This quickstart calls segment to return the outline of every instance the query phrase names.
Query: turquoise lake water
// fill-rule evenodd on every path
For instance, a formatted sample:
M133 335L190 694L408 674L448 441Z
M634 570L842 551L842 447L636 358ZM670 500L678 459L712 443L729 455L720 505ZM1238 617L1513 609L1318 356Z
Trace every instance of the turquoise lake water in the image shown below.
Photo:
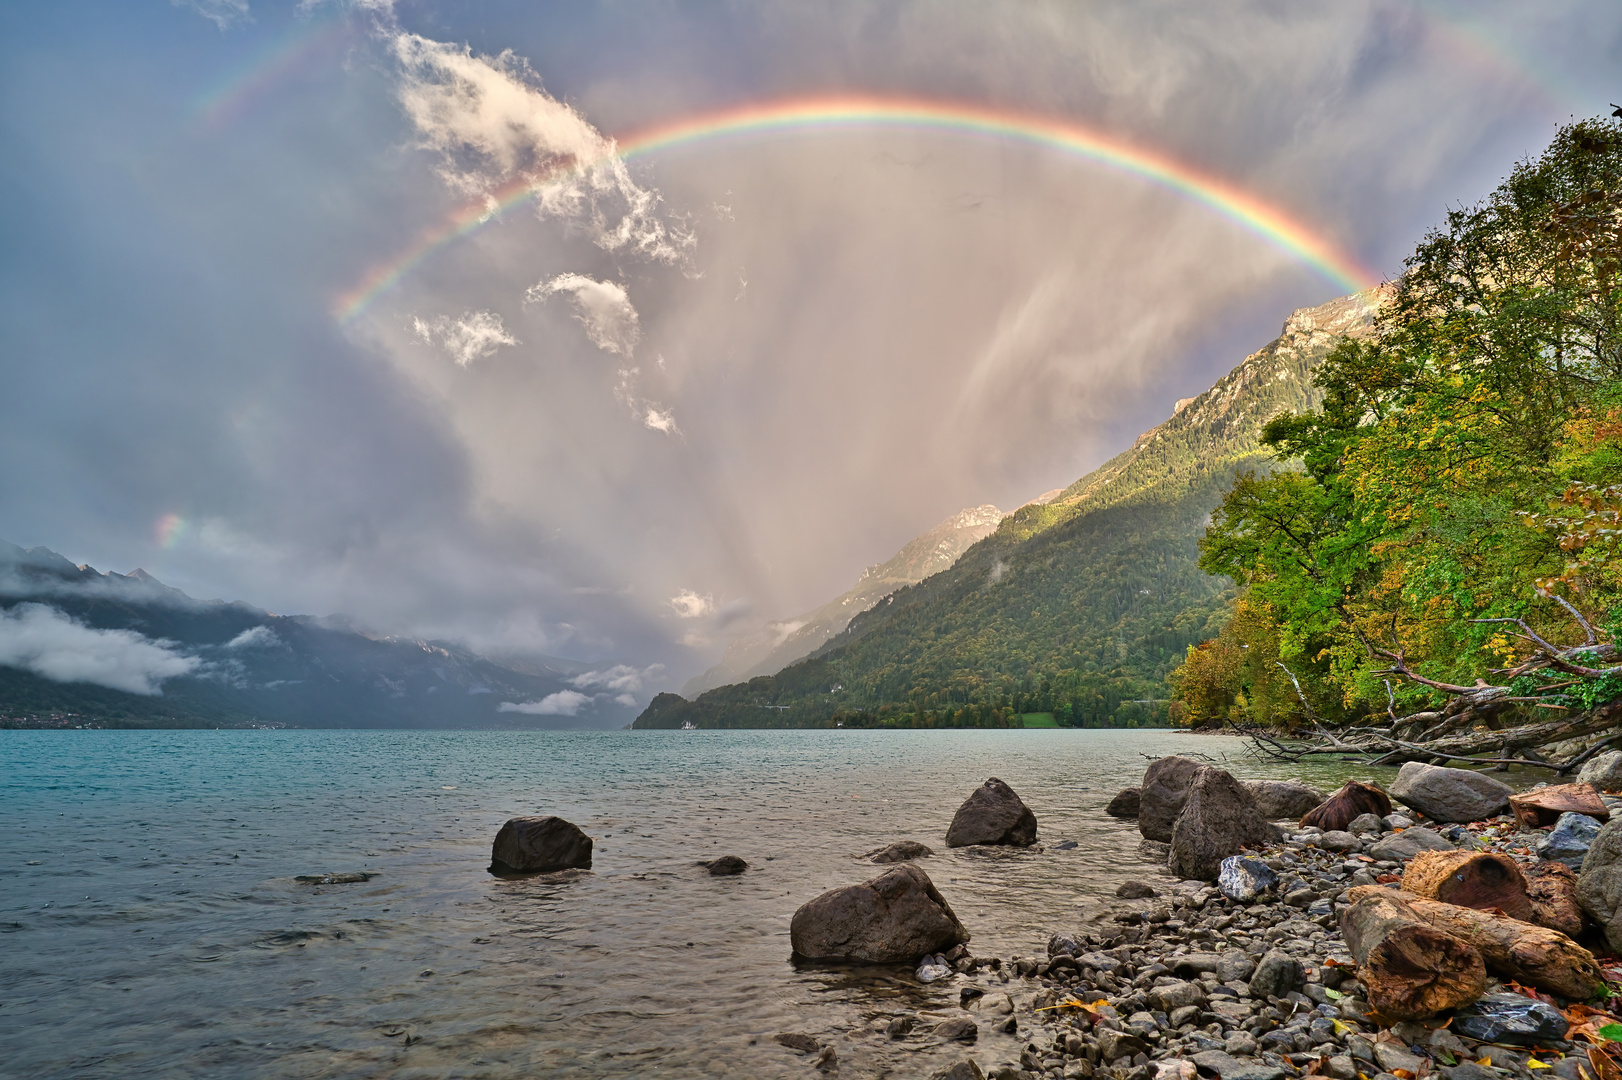
M1041 954L1049 933L1096 917L1121 880L1165 873L1137 855L1137 828L1101 812L1118 788L1137 783L1150 756L1203 752L1244 778L1299 776L1326 787L1371 771L1328 762L1302 767L1251 762L1241 741L1160 731L1022 731L479 732L368 731L0 732L0 1077L806 1077L808 1062L770 1040L779 1031L807 1031L839 1048L842 1076L923 1076L961 1052L920 1036L898 1044L871 1033L868 1022L903 1011L956 1015L956 988L921 986L901 967L798 967L789 960L788 919L807 898L880 872L856 857L899 838L920 839L939 853L920 862L970 930L978 955ZM507 817L548 812L573 820L597 840L595 869L573 880L497 880L486 873L492 837ZM990 775L1009 782L1039 817L1037 849L946 849L942 837L959 803ZM1017 1057L1020 1040L986 1031L970 1053L985 1064ZM723 854L741 855L753 868L738 878L711 878L696 862ZM297 874L375 870L366 884L301 886Z

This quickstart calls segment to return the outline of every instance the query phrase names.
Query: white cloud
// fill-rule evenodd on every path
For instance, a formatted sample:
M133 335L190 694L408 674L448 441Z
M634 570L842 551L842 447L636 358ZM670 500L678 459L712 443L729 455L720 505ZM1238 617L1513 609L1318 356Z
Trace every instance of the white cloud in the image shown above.
M516 713L532 715L548 715L573 716L577 714L580 708L592 700L589 695L570 690L562 690L546 696L540 700L520 703L502 702L498 707L499 713Z
M157 695L163 680L190 673L202 663L198 658L173 652L172 642L150 639L135 631L91 629L57 609L34 603L23 603L0 614L0 664L26 670L57 682L85 682L142 695Z
M507 331L499 315L489 311L465 312L460 319L453 321L443 314L431 320L412 318L412 331L425 342L439 345L459 365L465 367L475 360L492 354L500 347L518 345L519 341Z
M269 627L261 625L247 629L237 635L223 646L228 649L272 647L282 644L277 636Z
M668 602L679 618L689 619L705 617L715 612L716 604L712 596L699 594L689 589L683 589Z
M655 403L644 401L643 406L645 410L642 421L647 428L658 431L668 435L681 435L680 431L671 412L659 409Z
M636 706L637 700L631 693L624 693L615 697L614 701L619 704L625 706Z
M577 273L565 273L533 286L526 292L526 302L540 302L562 291L570 294L576 318L585 328L588 337L598 348L630 358L640 337L639 317L624 288L612 281L598 281Z
M641 669L629 665L621 664L602 670L586 672L570 680L574 686L581 689L601 687L610 692L630 693L642 689L645 680L652 678L663 672L665 665L657 663Z
M251 21L250 9L247 0L171 0L172 6L189 8L213 22L222 31L239 21Z
M634 183L612 140L604 136L572 108L546 94L526 62L508 50L495 57L474 56L469 48L398 32L391 43L402 72L397 98L422 137L422 146L440 155L442 176L451 187L472 197L491 196L496 189L519 180L534 186L540 215L566 217L586 227L594 242L606 250L630 250L663 262L681 262L695 241L690 229L665 223L658 214L660 195Z

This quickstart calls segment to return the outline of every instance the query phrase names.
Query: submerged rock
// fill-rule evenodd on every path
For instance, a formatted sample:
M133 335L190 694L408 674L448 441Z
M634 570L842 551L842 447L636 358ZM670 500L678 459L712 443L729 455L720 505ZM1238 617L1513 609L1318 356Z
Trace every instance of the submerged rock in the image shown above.
M808 959L890 962L911 962L921 956L970 941L970 935L922 869L911 863L903 863L864 883L833 889L802 905L794 914L790 927L791 945L795 954Z
M561 818L549 815L511 818L501 827L492 845L491 873L534 873L574 868L589 869L592 865L593 841L575 825Z
M706 867L711 876L729 876L743 873L750 866L747 862L738 856L726 855L714 860L699 864Z
M1135 819L1139 816L1140 802L1140 789L1135 787L1131 787L1122 790L1114 796L1106 808L1106 814L1119 819Z
M1037 822L1035 816L1008 785L999 779L991 778L972 793L957 812L946 835L946 842L949 847L980 845L1030 846L1036 842Z
M1563 1039L1570 1024L1556 1007L1513 993L1488 994L1476 1002L1455 1011L1451 1029L1456 1035L1485 1042L1508 1043L1513 1045L1532 1046Z
M1497 815L1508 807L1513 789L1495 778L1470 770L1429 765L1419 762L1409 762L1403 765L1391 789L1393 797L1439 822L1473 822Z
M876 864L888 864L907 861L934 855L932 849L921 843L909 840L902 840L867 853L862 857Z
M1122 883L1116 890L1116 897L1124 899L1137 899L1154 898L1159 895L1157 891L1153 886L1146 882L1135 880L1129 880Z
M363 883L377 876L377 872L347 872L343 873L331 873L312 875L298 875L294 879L297 883L319 885Z

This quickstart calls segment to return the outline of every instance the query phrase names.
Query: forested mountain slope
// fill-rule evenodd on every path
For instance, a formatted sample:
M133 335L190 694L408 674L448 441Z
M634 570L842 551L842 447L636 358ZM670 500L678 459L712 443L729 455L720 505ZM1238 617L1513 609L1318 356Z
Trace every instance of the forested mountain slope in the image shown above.
M691 702L672 694L659 695L637 721L636 727L813 725L833 722L935 726L1008 723L1015 712L1054 711L1063 723L1108 724L1149 717L1168 696L1165 679L1190 644L1209 638L1224 617L1231 586L1197 569L1198 539L1236 473L1274 463L1258 446L1262 424L1280 412L1308 410L1319 400L1309 374L1340 336L1362 332L1370 323L1370 297L1358 295L1293 313L1279 338L1247 358L1213 387L1047 504L1021 507L946 570L888 596L806 660L771 675L711 690Z

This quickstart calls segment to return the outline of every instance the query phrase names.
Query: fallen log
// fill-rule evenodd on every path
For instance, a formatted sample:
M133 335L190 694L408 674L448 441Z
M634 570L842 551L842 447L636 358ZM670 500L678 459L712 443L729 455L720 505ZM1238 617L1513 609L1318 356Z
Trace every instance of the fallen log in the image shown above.
M1377 886L1355 886L1350 892L1350 912L1365 905L1377 905L1391 919L1410 918L1471 947L1496 973L1569 998L1584 1000L1594 995L1604 983L1603 975L1593 955L1561 932L1492 913L1435 901Z
M1342 910L1339 922L1347 945L1358 964L1358 977L1363 983L1372 1009L1392 1021L1419 1019L1475 1001L1485 992L1487 979L1483 956L1476 947L1423 921L1394 891L1372 886L1354 890L1354 902Z
M1622 717L1622 697L1588 712L1501 730L1469 731L1400 748L1380 760L1385 764L1400 764L1410 760L1428 760L1427 755L1442 755L1454 758L1474 757L1501 751L1506 755L1511 751L1547 745L1612 729ZM1557 772L1565 773L1574 767L1574 762L1554 767ZM1397 742L1386 737L1387 744Z
M1509 803L1518 823L1524 828L1540 828L1553 825L1563 813L1572 812L1587 815L1603 822L1609 820L1609 811L1592 785L1587 783L1571 783L1552 786L1514 794L1509 797Z
M1513 919L1532 922L1533 910L1526 880L1519 865L1509 856L1495 853L1464 851L1425 851L1419 853L1406 865L1401 880L1401 889L1418 897L1477 910L1498 910Z
M1390 801L1385 792L1374 786L1348 780L1339 790L1299 820L1299 827L1316 827L1325 832L1344 831L1353 820L1365 813L1371 813L1381 817L1389 815L1392 809Z
M1560 862L1545 861L1523 869L1527 884L1527 893L1533 908L1533 922L1576 939L1584 930L1587 920L1576 898L1577 874L1568 866Z

